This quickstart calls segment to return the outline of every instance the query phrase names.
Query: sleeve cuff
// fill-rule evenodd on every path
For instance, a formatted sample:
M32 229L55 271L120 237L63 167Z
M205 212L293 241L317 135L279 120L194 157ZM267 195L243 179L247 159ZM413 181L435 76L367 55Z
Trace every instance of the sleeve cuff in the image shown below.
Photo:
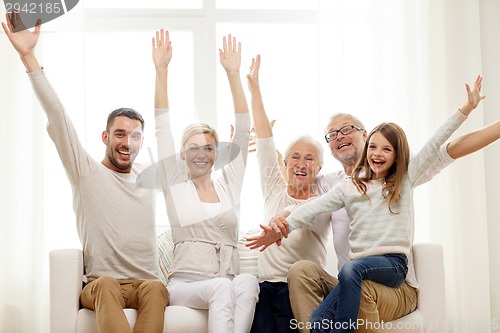
M440 156L441 156L443 161L448 164L454 162L455 160L449 154L447 150L447 147L449 143L448 141L447 143L441 146L440 151Z

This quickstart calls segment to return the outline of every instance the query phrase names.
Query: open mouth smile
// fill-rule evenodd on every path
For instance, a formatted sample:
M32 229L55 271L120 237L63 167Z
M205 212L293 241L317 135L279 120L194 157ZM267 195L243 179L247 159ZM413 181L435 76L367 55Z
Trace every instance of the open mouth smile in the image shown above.
M351 143L343 143L339 145L337 149L340 150L345 147L351 146Z

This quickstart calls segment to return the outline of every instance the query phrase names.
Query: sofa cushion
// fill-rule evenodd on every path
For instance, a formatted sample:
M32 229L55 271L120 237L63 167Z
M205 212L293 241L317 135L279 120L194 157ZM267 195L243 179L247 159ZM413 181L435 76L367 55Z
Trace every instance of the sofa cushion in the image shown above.
M174 246L172 238L172 234L170 228L157 237L158 252L159 256L160 277L163 283L166 285L168 281L168 278L172 271L171 267L173 260L173 250Z
M254 236L260 234L260 231L255 229L244 233L241 233L238 242L238 248L240 259L240 274L245 273L252 274L258 278L258 260L259 252L257 248L253 250L245 246L248 237Z

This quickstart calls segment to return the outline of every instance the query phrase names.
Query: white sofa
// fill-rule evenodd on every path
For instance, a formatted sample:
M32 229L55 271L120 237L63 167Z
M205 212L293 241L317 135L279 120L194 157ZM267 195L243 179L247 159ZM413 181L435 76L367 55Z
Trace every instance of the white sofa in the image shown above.
M445 282L443 252L441 245L428 243L422 243L413 245L413 253L416 276L420 286L418 294L418 300L417 309L413 312L399 319L385 324L379 331L379 333L394 332L421 333L439 332L440 333L445 332L446 319Z
M64 249L50 251L50 333L98 333L94 311L79 308L79 297L82 287L83 264L82 251L78 249ZM416 272L420 285L417 310L410 314L395 321L386 324L379 332L442 332L445 319L444 271L442 247L436 244L416 244L413 249ZM208 312L204 310L196 310L181 306L168 306L165 311L165 321L163 333L200 333L208 331ZM132 329L136 319L136 310L130 309L124 309ZM243 264L248 266L248 261Z

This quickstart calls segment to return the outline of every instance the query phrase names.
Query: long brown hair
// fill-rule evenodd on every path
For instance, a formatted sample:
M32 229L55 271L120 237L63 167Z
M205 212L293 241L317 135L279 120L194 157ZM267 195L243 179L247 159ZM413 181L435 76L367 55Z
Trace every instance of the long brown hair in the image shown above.
M394 163L390 168L384 180L383 191L383 196L390 199L388 205L392 214L397 214L390 208L398 202L400 195L401 187L403 179L407 172L410 156L410 151L407 138L401 127L393 123L382 123L374 128L367 137L360 160L358 161L352 174L352 181L362 195L366 195L367 187L367 183L373 179L373 173L368 163L367 152L370 140L373 134L379 132L385 137L394 148L396 154Z

